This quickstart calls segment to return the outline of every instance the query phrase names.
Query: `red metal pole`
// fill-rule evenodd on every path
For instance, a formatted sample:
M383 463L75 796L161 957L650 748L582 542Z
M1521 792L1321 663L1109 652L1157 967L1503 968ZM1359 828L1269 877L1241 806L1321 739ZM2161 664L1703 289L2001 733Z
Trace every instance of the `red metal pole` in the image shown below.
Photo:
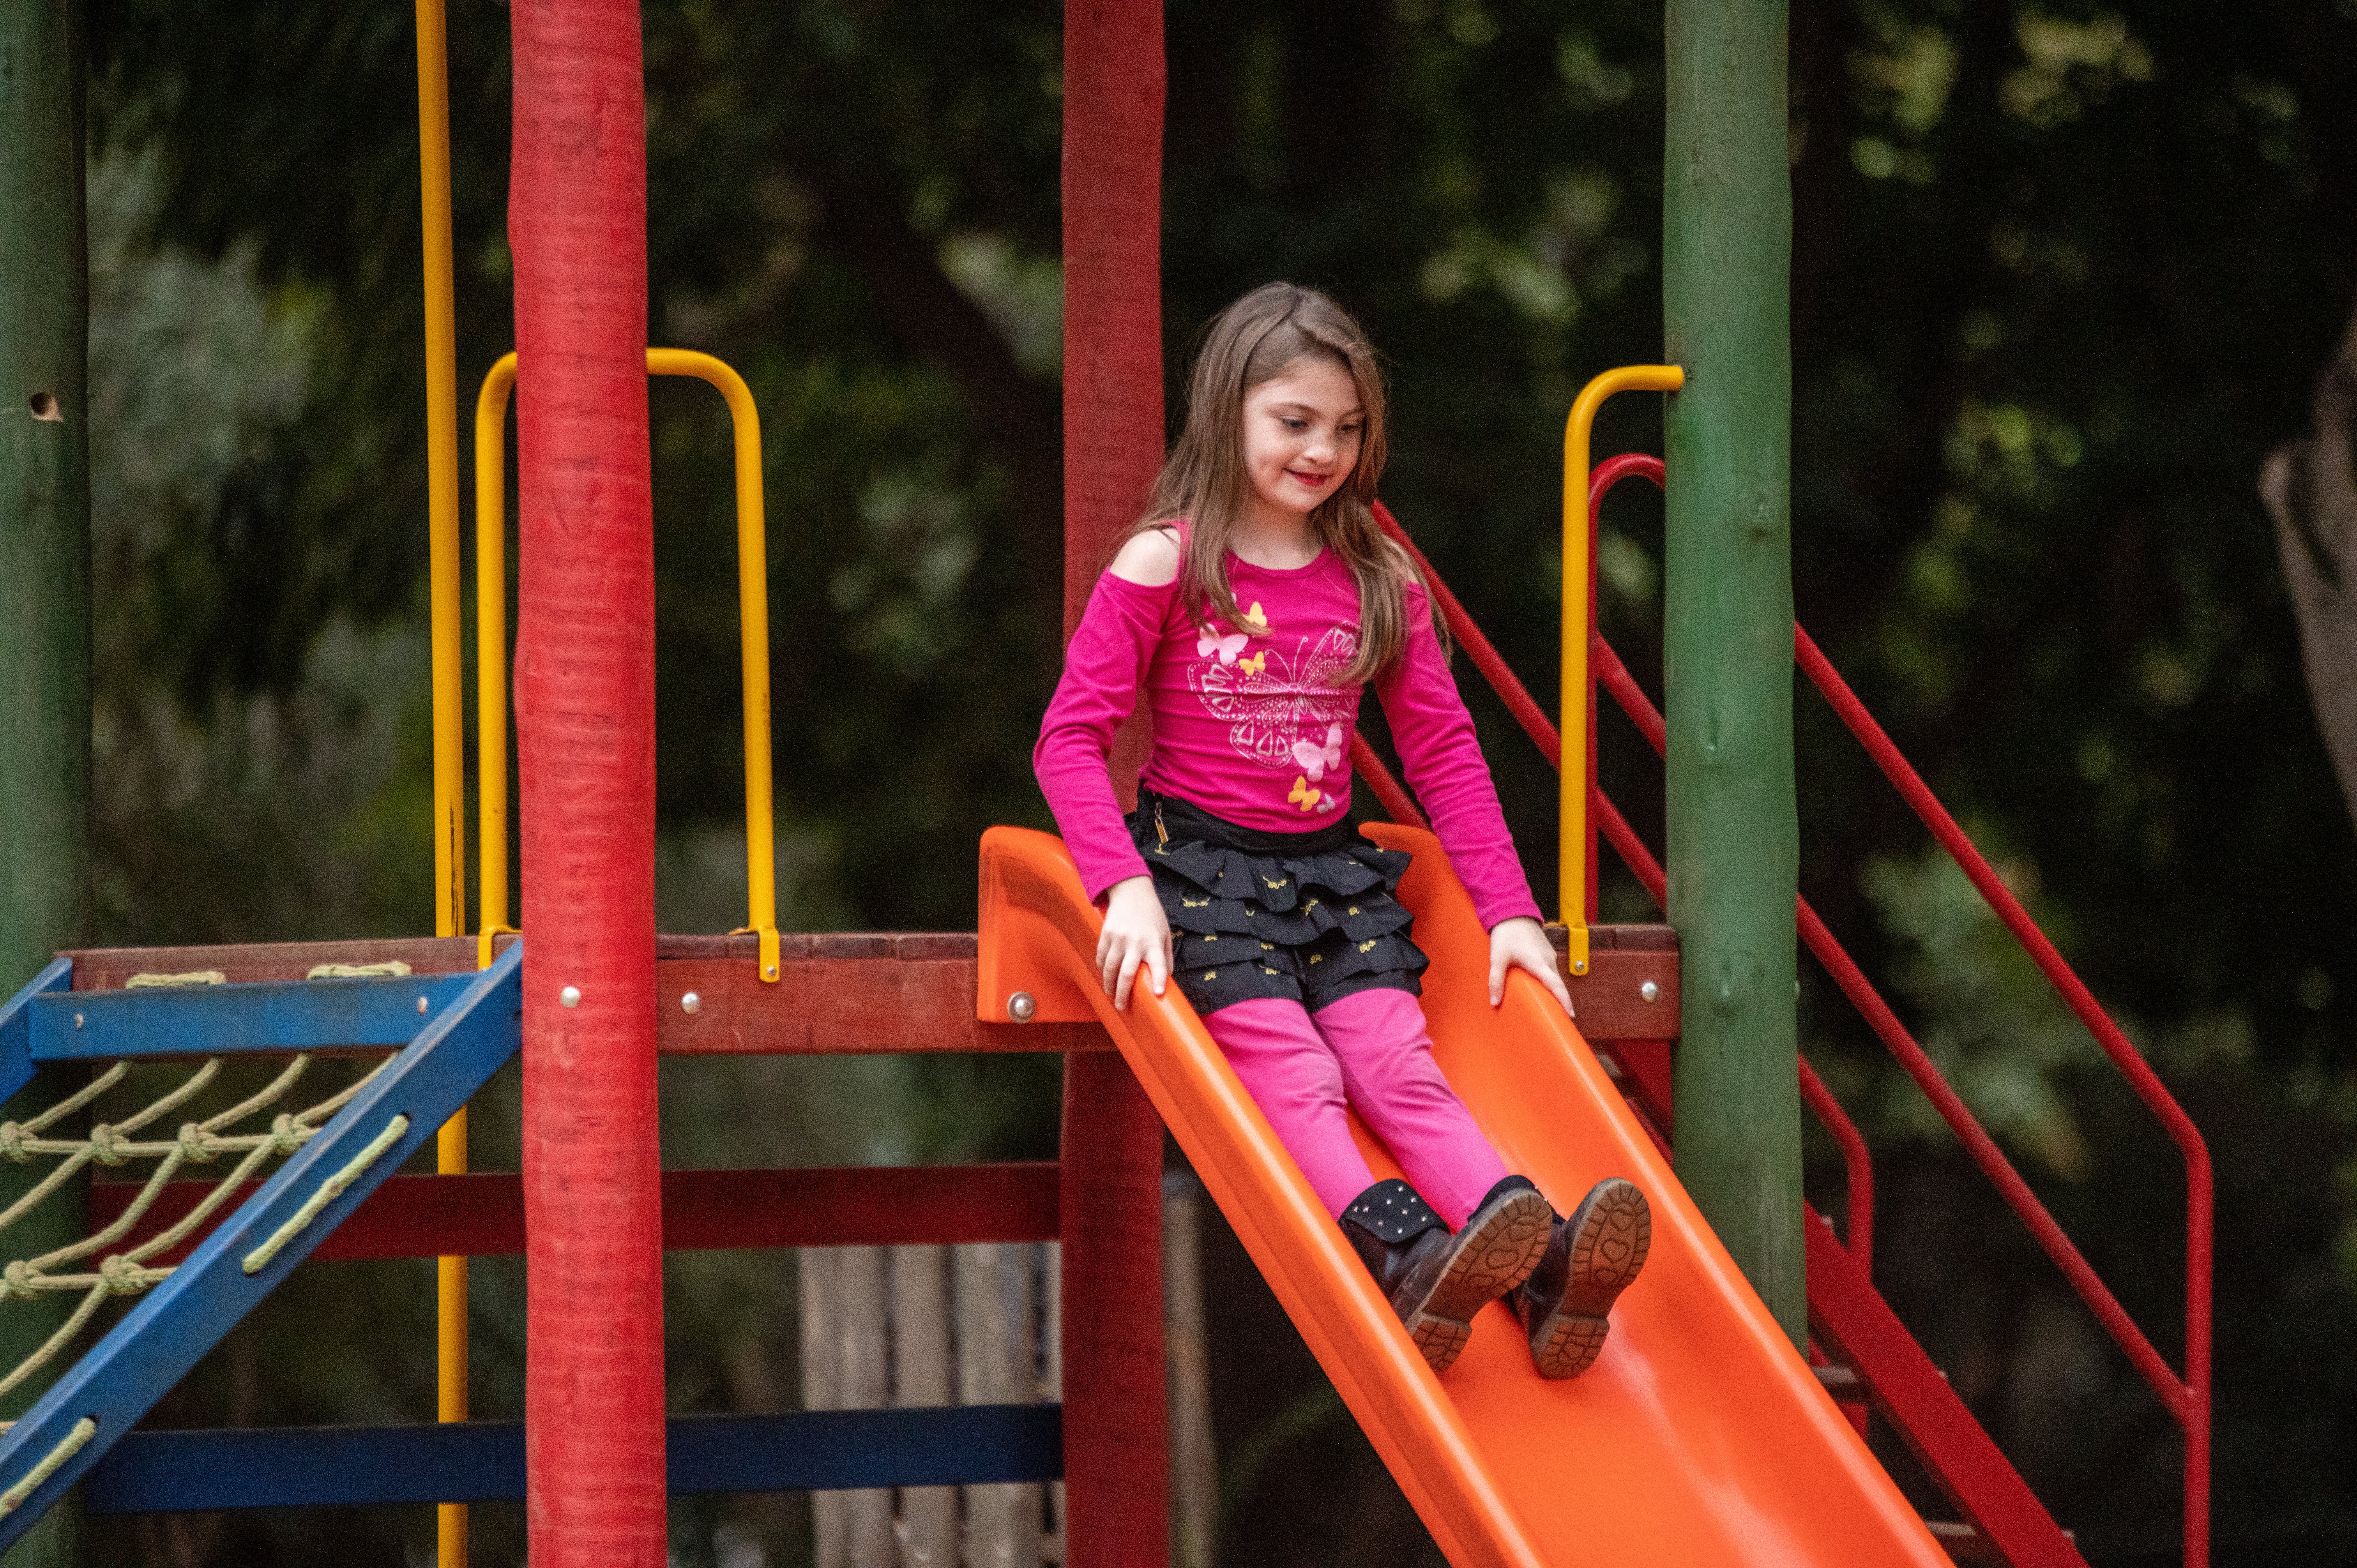
M1594 684L1608 686L1658 753L1664 746L1663 724L1608 642L1595 634L1590 664L1589 729L1592 830L1598 827L1660 906L1665 902L1665 873L1610 800L1594 784ZM1374 509L1378 522L1415 559L1458 647L1463 649L1551 765L1559 765L1560 745L1557 731L1387 509L1379 502ZM1862 1136L1804 1061L1801 1064L1803 1097L1824 1121L1842 1151L1848 1183L1851 1222L1846 1244L1863 1268L1870 1264L1873 1197L1872 1165ZM1354 734L1352 761L1394 821L1424 826L1409 800L1363 740ZM1630 453L1596 466L1591 483L1591 539L1595 512L1607 490L1625 478L1641 476L1661 486L1663 467L1659 458ZM1591 916L1596 854L1589 854Z
M2211 1237L2209 1229L2212 1181L2208 1155L2195 1133L2186 1153L2192 1230L2189 1237L2189 1374L2182 1383L2069 1240L1885 1001L1803 897L1795 904L1801 937L1945 1122L2148 1383L2169 1412L2189 1429L2189 1474L2207 1462L2208 1294ZM1659 752L1664 746L1663 718L1608 646L1600 650L1598 678ZM1935 813L1947 826L1941 842L1986 869L1986 863L1877 726L1877 760L1905 772L1905 781L1891 774L1921 812ZM1796 626L1805 655L1804 668L1830 698L1839 689L1835 705L1848 720L1854 708L1859 723L1871 726L1874 723ZM1646 877L1652 865L1650 854L1613 813L1606 824L1622 855ZM2162 1118L2174 1133L2180 1123L2190 1133L2190 1122L2153 1078L2151 1087L2167 1109ZM2072 973L2070 980L2107 1031L2118 1031ZM2205 1487L2198 1509L2189 1483L2189 1518L2206 1518L2206 1467ZM1990 870L1986 881L2010 902L2011 896ZM2199 1283L2201 1313L2194 1314L2193 1284ZM2137 1057L2135 1064L2150 1079L2149 1070ZM2053 951L2040 932L2039 940L2048 953ZM2133 1072L2130 1079L2142 1092L2143 1084ZM2131 1058L2134 1050L2119 1036ZM2063 965L2058 952L2052 961Z
M648 402L644 105L639 7L632 0L515 0L511 232L519 365L520 607L516 659L522 897L528 935L523 976L522 1176L527 1234L526 1465L528 1550L535 1568L662 1568L666 1546L661 1218L656 1113L653 909L653 600Z
M1138 515L1164 453L1159 278L1161 130L1166 83L1161 0L1076 0L1065 9L1063 202L1065 278L1064 430L1066 504L1064 627L1069 637L1118 533ZM1141 1088L1116 1053L1067 1055L1062 1138L1062 1349L1068 1562L1079 1568L1163 1568L1168 1554L1168 1461L1160 1264L1161 1124ZM1116 744L1112 766L1116 792L1132 800L1146 731L1133 724Z
M2179 1146L2187 1169L2186 1377L2179 1383L2108 1293L2081 1292L2186 1428L2185 1559L2189 1568L2206 1568L2209 1537L2214 1177L2206 1144L2190 1120L2140 1055L1815 645L1796 623L1795 653L1801 667L2031 957ZM2056 1258L2072 1273L2072 1262Z
M1623 454L1596 466L1590 473L1588 498L1587 622L1590 640L1589 677L1586 695L1587 812L1586 858L1586 917L1592 925L1598 918L1598 802L1600 797L1600 781L1598 768L1596 660L1604 646L1598 614L1597 576L1601 504L1607 493L1623 478L1641 475L1651 479L1658 489L1663 488L1663 466L1659 459L1640 454Z
M1599 920L1599 857L1598 852L1598 804L1601 798L1598 743L1598 697L1594 670L1594 650L1602 643L1598 610L1598 524L1603 493L1591 483L1586 579L1587 598L1587 621L1590 649L1588 672L1584 690L1585 765L1586 791L1584 865L1583 918L1591 926Z

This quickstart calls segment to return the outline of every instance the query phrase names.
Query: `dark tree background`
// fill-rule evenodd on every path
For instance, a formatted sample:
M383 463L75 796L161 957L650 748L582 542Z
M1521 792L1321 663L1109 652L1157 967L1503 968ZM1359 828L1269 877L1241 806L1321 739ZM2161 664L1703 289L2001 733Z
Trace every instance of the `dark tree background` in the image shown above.
M2309 712L2288 603L2254 484L2265 452L2300 428L2357 284L2357 5L1793 0L1795 585L1803 619L2193 1111L2219 1159L2217 1562L2356 1562L2357 842ZM418 929L427 915L425 521L413 37L406 5L92 0L93 367L100 561L102 905L109 940L289 938ZM654 331L738 366L764 417L783 899L805 928L967 926L974 836L998 820L1046 824L1027 755L1058 661L1060 9L923 0L658 1L646 6ZM1560 421L1587 375L1659 354L1660 16L1652 4L1173 4L1163 256L1172 398L1196 328L1243 288L1277 275L1329 288L1362 315L1387 357L1398 412L1387 498L1526 679L1551 683ZM2169 1148L1819 703L1800 703L1804 884L2167 1354L2180 1354L2182 1180ZM1803 973L1808 1052L1878 1144L1879 1283L2094 1563L2171 1559L2179 1445L2170 1422L1813 967ZM719 929L742 919L727 424L706 389L658 382L655 386L663 921ZM1432 1548L1232 1246L1215 1238L1223 1563L1372 1564L1430 1560ZM666 1081L669 1162L1045 1152L1054 1137L1052 1063ZM180 1397L183 1420L415 1418L431 1406L425 1275L343 1265L307 1274L306 1302L237 1337ZM488 0L451 0L461 402L509 341L507 11ZM671 1338L681 1409L793 1402L788 1276L674 1269ZM102 1527L108 1561L392 1563L431 1540L420 1509ZM1600 541L1606 631L1658 693L1659 502L1623 491ZM1486 694L1470 693L1534 886L1552 886L1552 777ZM679 1560L802 1561L794 1504L682 1504ZM515 1279L487 1264L477 1305L485 1411L514 1392ZM1606 783L1658 844L1659 777L1632 731L1607 720ZM1607 413L1597 450L1658 449L1655 412L1630 398ZM521 1556L510 1515L478 1521L484 1562ZM1838 1166L1813 1149L1819 1203L1839 1211ZM1626 918L1647 908L1625 876L1607 899Z

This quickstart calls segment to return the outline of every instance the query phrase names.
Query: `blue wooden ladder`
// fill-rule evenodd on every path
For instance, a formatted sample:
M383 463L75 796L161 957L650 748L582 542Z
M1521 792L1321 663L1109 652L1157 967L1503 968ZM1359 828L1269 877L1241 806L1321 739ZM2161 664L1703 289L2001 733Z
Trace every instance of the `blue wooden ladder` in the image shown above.
M78 993L70 990L71 962L59 959L0 1010L0 1101L26 1085L38 1063L284 1053L337 1047L399 1047L397 1056L90 1350L0 1440L0 1552L14 1541L488 1080L520 1047L522 943L480 973Z

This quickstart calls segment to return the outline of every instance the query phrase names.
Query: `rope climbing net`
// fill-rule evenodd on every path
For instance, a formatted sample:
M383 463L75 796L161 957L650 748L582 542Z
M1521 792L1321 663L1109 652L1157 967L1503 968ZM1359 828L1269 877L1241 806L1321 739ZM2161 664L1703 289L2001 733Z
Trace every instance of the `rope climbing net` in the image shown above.
M71 1315L47 1340L0 1378L0 1398L16 1389L73 1342L111 1296L136 1296L171 1275L171 1266L150 1266L148 1260L167 1254L215 1217L271 1159L292 1155L308 1142L386 1063L326 1100L299 1111L277 1111L265 1130L232 1130L289 1100L312 1063L312 1057L299 1054L263 1089L203 1120L182 1122L172 1139L135 1137L200 1095L222 1074L223 1058L210 1058L167 1092L120 1121L91 1126L87 1137L43 1136L124 1081L133 1064L117 1061L86 1087L28 1121L0 1123L0 1159L20 1165L48 1157L59 1163L0 1215L0 1251L6 1250L5 1235L91 1164L114 1167L152 1160L156 1165L120 1215L98 1231L62 1248L7 1262L0 1271L0 1306L55 1294L81 1294ZM230 1155L238 1161L182 1218L126 1250L110 1251L133 1233L184 1167L209 1165Z

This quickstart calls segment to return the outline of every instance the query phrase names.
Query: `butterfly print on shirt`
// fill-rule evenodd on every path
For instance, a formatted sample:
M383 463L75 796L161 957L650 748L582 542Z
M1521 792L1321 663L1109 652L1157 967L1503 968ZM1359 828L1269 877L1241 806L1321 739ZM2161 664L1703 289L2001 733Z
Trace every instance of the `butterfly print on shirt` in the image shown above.
M1329 724L1322 746L1311 741L1295 741L1289 748L1292 759L1302 768L1308 779L1312 782L1321 780L1326 771L1340 768L1344 733L1340 722Z
M1295 780L1348 777L1343 752L1356 693L1336 683L1357 653L1355 630L1335 626L1316 639L1300 639L1292 656L1270 648L1249 659L1212 658L1218 647L1198 647L1203 661L1189 668L1189 680L1210 714L1229 724L1230 740L1239 753L1262 767L1293 776ZM1290 800L1304 810L1339 810L1339 789L1297 791ZM1316 797L1305 803L1303 792Z
M1200 627L1196 650L1199 657L1216 656L1221 665L1234 665L1249 639L1249 635L1242 631L1223 635L1209 624Z

